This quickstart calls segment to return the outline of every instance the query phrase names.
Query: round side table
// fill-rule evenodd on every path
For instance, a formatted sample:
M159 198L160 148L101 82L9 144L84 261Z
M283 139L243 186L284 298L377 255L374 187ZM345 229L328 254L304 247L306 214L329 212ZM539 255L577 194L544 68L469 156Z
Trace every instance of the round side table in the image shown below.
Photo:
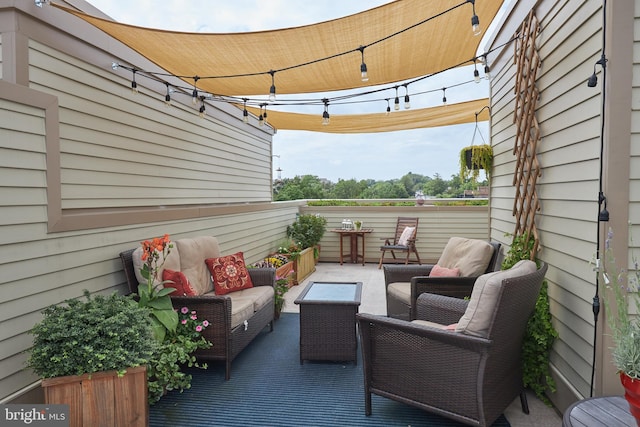
M593 427L598 426L637 427L636 420L631 414L629 409L629 405L623 396L608 396L604 397L597 397L584 399L577 402L570 406L565 412L563 418L563 427Z

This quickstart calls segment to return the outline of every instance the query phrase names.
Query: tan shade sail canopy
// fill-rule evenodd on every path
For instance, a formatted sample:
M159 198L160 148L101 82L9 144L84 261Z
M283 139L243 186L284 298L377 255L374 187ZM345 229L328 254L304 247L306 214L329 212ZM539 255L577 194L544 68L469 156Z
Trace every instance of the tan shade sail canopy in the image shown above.
M279 130L301 130L331 133L372 133L445 126L475 122L477 112L479 121L485 121L489 119L489 110L482 108L488 105L489 99L481 99L472 101L436 107L413 110L395 111L388 115L384 113L349 115L330 115L330 125L321 125L322 119L321 113L316 115L268 111L268 121L270 125ZM256 116L260 115L260 110L250 107L246 108Z
M195 76L203 77L196 83L199 89L218 95L243 96L268 94L272 82L269 70L275 70L274 79L277 94L296 94L342 90L398 82L434 73L460 65L469 65L476 54L482 35L474 36L471 25L472 3L465 0L399 0L354 15L306 26L275 30L246 33L189 33L139 27L106 20L54 4L88 22L130 47L171 74L181 76L188 85L193 85ZM475 11L483 31L488 27L502 4L502 0L475 0ZM368 68L369 82L363 83L360 78L361 53L359 46L366 46L363 56ZM248 74L256 74L243 77L228 77ZM214 2L210 13L216 13ZM330 60L317 60L338 55Z

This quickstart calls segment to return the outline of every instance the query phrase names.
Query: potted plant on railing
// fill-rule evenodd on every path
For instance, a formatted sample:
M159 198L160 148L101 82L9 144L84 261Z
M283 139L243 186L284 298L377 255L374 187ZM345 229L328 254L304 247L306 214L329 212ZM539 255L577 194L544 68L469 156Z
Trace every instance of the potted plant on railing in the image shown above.
M475 182L479 176L480 169L484 170L487 179L490 177L493 160L493 154L492 147L487 144L482 144L480 145L473 145L463 148L460 152L460 177L463 182L470 177Z
M43 378L42 384L47 404L69 404L70 426L89 425L99 425L107 413L118 418L118 425L137 426L146 426L148 414L146 367L158 347L158 342L154 338L148 309L140 306L130 297L116 295L91 297L89 292L85 291L86 300L67 300L64 305L56 305L43 310L44 317L32 330L34 341L27 364L38 375ZM83 411L83 407L92 409Z

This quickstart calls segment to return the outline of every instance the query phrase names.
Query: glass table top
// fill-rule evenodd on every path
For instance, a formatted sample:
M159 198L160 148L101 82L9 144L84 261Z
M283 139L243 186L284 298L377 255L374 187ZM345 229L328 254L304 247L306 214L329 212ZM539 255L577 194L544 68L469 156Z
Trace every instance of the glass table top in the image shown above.
M362 286L361 282L348 282L344 283L328 282L312 282L303 294L299 300L302 301L329 301L360 302L361 285Z

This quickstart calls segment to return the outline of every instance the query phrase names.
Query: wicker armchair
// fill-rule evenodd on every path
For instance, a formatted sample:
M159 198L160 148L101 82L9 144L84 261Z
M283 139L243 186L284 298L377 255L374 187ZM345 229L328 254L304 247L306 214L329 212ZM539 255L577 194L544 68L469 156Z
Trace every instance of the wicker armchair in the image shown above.
M470 296L474 284L478 276L470 277L428 277L434 266L432 263L422 265L387 265L383 266L385 281L385 291L388 316L404 320L414 320L416 311L415 303L419 295L426 292L459 298L464 298ZM489 242L493 248L493 252L484 273L492 272L500 269L501 261L501 244L497 242ZM402 288L402 292L389 292L389 286L392 282L397 289Z
M228 295L204 295L200 296L171 296L172 305L177 309L185 306L197 311L199 317L209 321L210 326L203 331L203 336L213 344L210 348L197 350L195 354L199 360L210 361L224 361L226 370L225 374L226 380L230 380L231 364L235 357L267 326L273 332L274 306L273 302L256 311L246 325L240 325L232 328L232 301ZM130 292L137 293L138 281L135 274L132 256L134 249L121 252L120 256ZM252 268L248 270L254 286L275 286L275 268Z
M365 398L365 414L371 415L371 393L411 405L469 425L489 427L520 394L523 412L528 413L528 407L522 381L521 351L523 338L528 320L534 307L548 266L544 265L535 272L497 281L495 309L489 311L488 328L485 336L474 336L425 324L366 314L357 315L363 359ZM418 318L443 325L458 322L470 301L433 294L423 294L417 299ZM491 275L498 275L505 272L496 272Z

